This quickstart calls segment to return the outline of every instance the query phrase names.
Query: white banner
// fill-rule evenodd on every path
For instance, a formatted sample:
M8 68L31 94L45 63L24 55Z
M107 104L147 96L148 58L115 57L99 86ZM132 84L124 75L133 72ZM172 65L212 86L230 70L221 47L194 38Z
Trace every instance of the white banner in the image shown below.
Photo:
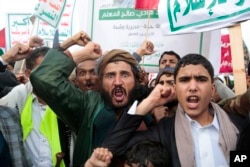
M144 65L142 61L141 63L145 68L147 72L158 72L159 57L164 51L168 51L172 50L179 54L181 57L188 53L200 53L205 56L209 56L209 45L208 45L210 38L210 32L203 33L189 34L173 36L163 36L160 27L161 21L159 20L157 11L150 11L136 10L133 8L125 8L121 7L113 2L113 0L95 0L93 5L94 7L93 17L92 36L93 41L100 43L103 51L106 51L117 48L126 50L132 53L136 51L140 46L145 39L149 40L153 42L155 46L156 53L151 56L146 56L144 60Z
M39 0L39 1L35 8L34 15L38 17L40 19L44 21L50 25L55 28L57 28L58 24L59 24L62 14L63 13L66 2L66 0Z
M163 35L180 34L187 33L202 32L214 30L224 28L232 25L238 22L250 19L250 0L195 0L197 1L191 0L160 0L158 11L159 13L159 17L161 21L161 27Z
M30 36L30 23L31 25L30 18L31 14L29 13L8 13L7 16L6 35L6 39L7 49L11 48L13 46L17 43L19 42L25 44L27 44Z
M73 13L75 6L75 0L67 0L64 10L59 23L57 27L58 30L59 28L59 41L61 42L72 36L72 30L73 24L72 26L73 20ZM42 20L40 20L39 19L38 24L36 31L36 34L41 37L45 40L49 40L53 41L56 29L56 28L51 27L48 23Z

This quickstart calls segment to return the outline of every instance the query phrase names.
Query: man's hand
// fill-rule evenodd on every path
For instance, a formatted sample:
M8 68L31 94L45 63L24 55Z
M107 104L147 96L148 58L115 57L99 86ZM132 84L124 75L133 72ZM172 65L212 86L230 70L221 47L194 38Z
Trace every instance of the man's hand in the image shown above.
M79 46L84 46L90 41L91 41L90 37L87 35L89 34L87 34L83 31L81 31L79 32L73 36L72 37L73 42L74 40L74 44L81 45Z
M156 52L154 49L154 44L150 41L145 40L140 47L136 52L136 53L142 57L142 56L146 55L150 55Z
M20 71L16 73L16 77L18 82L24 84L26 84L29 80L29 78L25 76L25 74L21 71Z
M99 58L102 54L102 51L100 45L96 43L90 42L84 47L85 53L89 55L88 59L95 59Z
M110 163L113 156L111 152L106 148L96 148L89 159L87 161L84 166L85 167L108 167Z
M41 37L37 36L32 36L29 41L29 47L33 48L34 47L40 47L44 45L44 41Z
M67 39L62 43L61 42L60 47L66 50L67 49L71 46L76 44L80 46L84 46L90 41L90 37L83 31L81 31L77 33L71 37Z
M78 64L83 61L88 60L94 60L102 56L102 51L100 45L96 43L90 42L88 42L85 46L85 47L71 53L74 61L75 61L76 64Z
M147 98L146 98L138 105L136 110L136 114L141 115L145 115L154 108L165 104L166 103L172 100L172 97L174 93L172 89L168 87L166 87L160 84L157 84L150 94L149 94Z
M148 86L149 81L148 78L148 74L142 66L141 72L140 70L140 75L139 80L140 84L147 86Z
M8 63L20 60L27 58L27 57L29 54L31 50L29 46L19 43L17 43L7 51L2 57L4 61Z
M158 123L160 120L168 115L168 109L169 111L168 107L162 105L162 106L155 107L151 112L151 113L155 119L156 122Z

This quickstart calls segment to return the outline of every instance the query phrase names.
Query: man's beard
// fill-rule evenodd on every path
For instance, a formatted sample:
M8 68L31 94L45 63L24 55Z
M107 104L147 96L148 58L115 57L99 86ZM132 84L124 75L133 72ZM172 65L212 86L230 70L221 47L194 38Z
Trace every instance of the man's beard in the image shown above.
M124 104L120 106L115 106L112 102L112 98L109 93L108 91L107 91L103 88L101 88L100 93L105 103L106 104L110 106L114 109L117 110L126 108L130 106L135 99L136 87L136 85L128 92L125 93L128 95L128 99L127 103Z

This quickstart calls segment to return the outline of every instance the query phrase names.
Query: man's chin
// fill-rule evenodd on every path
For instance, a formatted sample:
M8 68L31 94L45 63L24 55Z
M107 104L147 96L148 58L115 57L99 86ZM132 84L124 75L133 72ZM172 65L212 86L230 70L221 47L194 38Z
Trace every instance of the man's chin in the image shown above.
M125 104L125 102L123 101L113 101L113 105L119 107L117 106L121 107L119 106L124 106Z
M123 100L124 101L118 101L114 100L116 101L112 101L112 104L114 108L122 108L127 106L128 104L128 102Z

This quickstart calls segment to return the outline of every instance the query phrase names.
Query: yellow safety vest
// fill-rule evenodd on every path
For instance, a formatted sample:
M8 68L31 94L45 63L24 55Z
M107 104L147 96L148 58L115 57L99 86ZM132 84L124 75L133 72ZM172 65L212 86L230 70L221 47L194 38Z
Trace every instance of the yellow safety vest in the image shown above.
M48 106L47 105L46 110L44 116L41 121L39 130L47 139L49 143L52 153L52 158L53 166L57 165L56 164L56 154L59 152L61 152L61 148L59 134L58 126L57 117L50 107ZM32 111L32 103L33 97L32 99L32 94L30 94L27 99L22 111L21 116L21 122L23 133L23 141L25 141L27 137L33 128ZM60 167L65 167L64 161L63 160L60 164Z

